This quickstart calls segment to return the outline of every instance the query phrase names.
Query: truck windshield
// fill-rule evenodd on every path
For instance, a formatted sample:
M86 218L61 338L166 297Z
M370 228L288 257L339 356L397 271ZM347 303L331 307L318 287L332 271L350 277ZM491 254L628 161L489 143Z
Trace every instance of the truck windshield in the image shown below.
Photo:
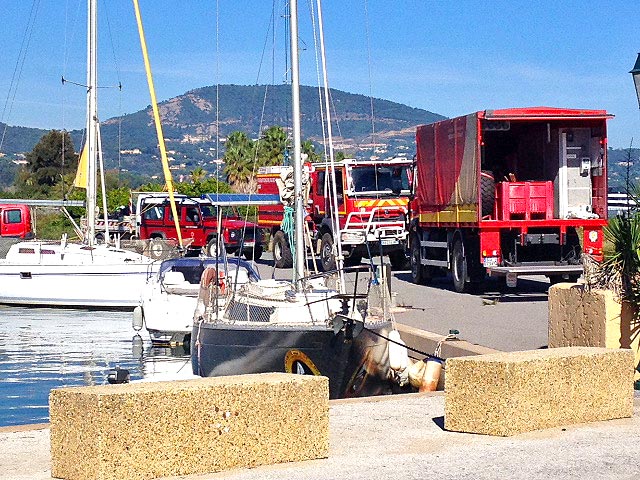
M398 166L373 165L367 166L354 167L351 172L354 193L378 193L382 192L392 194L395 192L401 192L408 193L409 189L408 166Z

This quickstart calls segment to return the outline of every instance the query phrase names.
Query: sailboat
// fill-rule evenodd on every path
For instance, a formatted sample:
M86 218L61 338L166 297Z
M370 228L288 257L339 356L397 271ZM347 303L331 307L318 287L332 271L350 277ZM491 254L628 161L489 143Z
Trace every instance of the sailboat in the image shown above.
M60 242L31 241L18 243L12 246L4 259L0 260L0 303L13 305L100 308L133 308L139 304L141 291L147 280L158 268L160 264L142 255L104 244L95 244L97 164L100 146L97 106L97 0L89 0L87 12L87 161L87 195L86 206L88 230L82 243L67 242L64 236Z
M301 152L297 8L297 1L290 0L293 148L294 193L282 197L293 198L295 247L293 278L289 281L266 279L243 284L234 289L222 289L218 279L227 275L221 270L203 276L191 337L192 367L194 374L206 377L254 373L279 372L328 376L331 399L391 393L399 388L397 371L391 368L389 335L394 331L388 292L383 282L364 267L343 268L339 259L339 270L311 275L305 275L304 192Z

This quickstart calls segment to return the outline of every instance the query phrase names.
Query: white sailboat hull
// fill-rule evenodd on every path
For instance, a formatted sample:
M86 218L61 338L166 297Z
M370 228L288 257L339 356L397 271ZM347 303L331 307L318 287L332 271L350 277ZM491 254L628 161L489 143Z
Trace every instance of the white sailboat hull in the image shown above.
M66 245L35 242L22 242L11 247L6 259L0 260L0 303L10 305L103 308L133 308L140 304L142 291L150 276L156 271L158 266L146 257L134 253L102 246L89 249L84 246L73 244Z

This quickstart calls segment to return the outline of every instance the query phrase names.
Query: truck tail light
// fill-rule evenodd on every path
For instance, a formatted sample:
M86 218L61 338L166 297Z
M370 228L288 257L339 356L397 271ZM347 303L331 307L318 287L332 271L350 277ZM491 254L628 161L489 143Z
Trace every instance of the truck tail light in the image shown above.
M484 257L495 257L499 255L499 254L498 250L483 250L482 255Z

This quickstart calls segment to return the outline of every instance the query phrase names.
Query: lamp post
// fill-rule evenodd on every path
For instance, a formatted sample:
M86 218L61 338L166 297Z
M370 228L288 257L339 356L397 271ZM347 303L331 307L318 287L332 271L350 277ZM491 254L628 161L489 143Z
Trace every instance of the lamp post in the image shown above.
M639 106L640 108L640 54L639 52L635 64L633 68L629 73L632 75L636 91Z

